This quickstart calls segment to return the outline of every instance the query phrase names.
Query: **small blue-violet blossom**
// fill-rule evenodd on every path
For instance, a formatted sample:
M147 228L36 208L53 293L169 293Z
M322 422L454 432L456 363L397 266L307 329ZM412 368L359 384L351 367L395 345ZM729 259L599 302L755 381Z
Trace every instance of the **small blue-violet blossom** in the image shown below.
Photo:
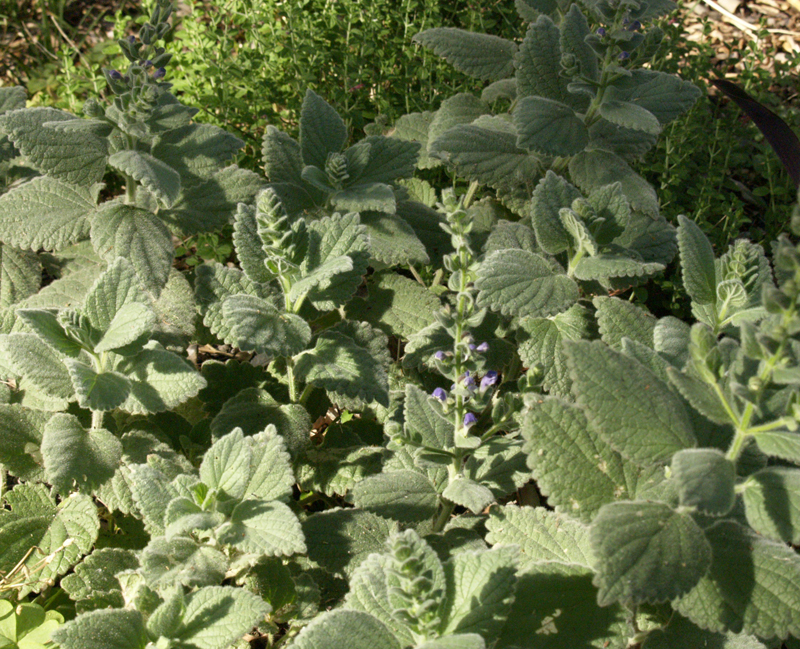
M464 428L468 428L475 424L478 419L474 413L468 412L464 417L463 424Z
M481 380L480 387L481 391L485 391L487 389L491 386L496 384L498 379L498 373L495 371L488 371Z
M434 356L436 360L443 361L445 360L446 356L444 352L442 351L437 351Z
M598 28L596 32L598 36L603 37L606 35L606 31L605 28L601 27L599 28Z
M478 352L483 353L487 352L489 348L489 346L487 342L482 342L481 344L476 347L478 348L476 348Z
M165 68L161 67L156 70L153 76L153 78L157 80L162 78L166 75L166 71Z
M113 79L118 80L122 79L122 76L120 72L116 70L111 70L109 74L109 76Z
M437 388L433 391L432 396L441 401L444 402L447 400L447 395L446 391L442 388Z

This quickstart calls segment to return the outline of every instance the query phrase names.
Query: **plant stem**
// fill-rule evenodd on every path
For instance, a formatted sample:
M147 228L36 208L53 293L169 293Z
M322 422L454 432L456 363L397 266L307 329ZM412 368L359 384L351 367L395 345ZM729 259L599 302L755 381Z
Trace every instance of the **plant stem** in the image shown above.
M101 429L103 422L104 411L96 410L92 410L92 416L91 429L94 430Z

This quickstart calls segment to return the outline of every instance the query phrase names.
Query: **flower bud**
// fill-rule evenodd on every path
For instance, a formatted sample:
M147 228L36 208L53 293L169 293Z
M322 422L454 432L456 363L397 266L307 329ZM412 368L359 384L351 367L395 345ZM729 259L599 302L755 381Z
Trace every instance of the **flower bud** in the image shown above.
M463 425L464 428L469 428L475 424L478 420L477 416L473 413L469 412L464 416Z
M444 403L447 399L447 395L446 391L442 388L436 388L432 394L433 397Z

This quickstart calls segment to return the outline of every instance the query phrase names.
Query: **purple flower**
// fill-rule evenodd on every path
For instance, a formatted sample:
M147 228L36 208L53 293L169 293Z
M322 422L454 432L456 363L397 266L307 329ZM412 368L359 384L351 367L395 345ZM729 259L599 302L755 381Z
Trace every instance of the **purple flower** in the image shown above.
M145 60L143 64L144 69L145 68L148 68L152 66L153 64L154 63L150 60Z
M474 413L468 412L464 417L463 424L464 428L468 428L475 424L478 419Z
M122 76L120 72L116 70L111 70L109 74L109 76L113 79L118 80L122 79Z
M626 28L630 31L638 31L641 27L642 25L640 21L636 20L635 20Z
M598 36L603 37L606 35L606 31L605 28L601 27L599 28L598 28L596 32Z
M166 74L166 69L162 67L157 69L153 76L153 78L157 80L163 78Z
M436 360L443 361L445 360L446 356L444 352L442 351L437 351L434 356Z
M483 353L487 352L489 350L489 346L487 342L482 342L479 346L478 344L477 350L478 352Z
M480 387L481 391L485 391L487 389L491 386L496 384L498 380L498 373L495 371L488 371L481 380Z
M135 44L136 42L136 37L133 35L129 35L127 39L130 44Z
M472 351L473 351L477 349L476 345L474 343L470 343L468 346L468 348Z
M619 55L619 60L625 60L629 58L630 57L630 53L626 51L622 51Z
M446 391L442 388L436 388L431 395L442 402L445 402L447 399L447 395Z

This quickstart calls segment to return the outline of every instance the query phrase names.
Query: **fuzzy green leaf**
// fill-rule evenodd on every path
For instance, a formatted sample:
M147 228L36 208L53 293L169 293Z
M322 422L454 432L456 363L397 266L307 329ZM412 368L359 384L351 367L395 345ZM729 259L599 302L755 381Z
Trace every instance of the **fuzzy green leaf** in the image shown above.
M521 327L529 337L519 345L518 352L525 365L530 367L540 363L544 370L543 386L549 393L564 396L570 395L571 382L562 343L565 340L577 340L587 338L590 332L591 318L589 311L583 305L575 304L567 310L551 318L525 318L520 321Z
M117 350L140 340L142 345L147 341L156 324L157 316L151 308L140 302L130 302L125 304L117 311L100 341L95 346L94 351L98 353Z
M714 388L704 381L692 375L680 372L674 368L667 368L667 375L670 381L687 401L701 414L715 423L724 424L731 424L731 419Z
M309 246L307 256L302 268L307 285L302 291L292 288L293 293L297 296L306 292L310 301L320 310L331 310L344 304L355 292L367 270L369 254L369 245L366 227L361 224L358 214L351 213L343 215L338 214L315 221L309 227ZM350 268L346 268L336 260L342 257L350 257Z
M139 182L168 208L176 202L180 194L181 188L181 179L179 173L167 164L145 152L134 150L123 150L111 155L107 161L110 165Z
M340 152L347 139L347 131L346 126L333 107L313 91L308 88L303 102L300 119L300 143L303 161L306 165L312 165L324 170L328 154Z
M506 315L544 317L564 311L577 301L579 296L577 284L565 275L556 274L551 264L540 255L523 250L512 250L497 251L488 255L480 267L475 285L479 291L478 302L479 306L487 306Z
M387 333L406 338L434 322L433 315L441 306L440 298L415 281L394 273L380 274L375 283L368 285L369 299L353 299L348 303L346 312L348 319L366 321L381 329Z
M0 242L0 308L8 307L36 293L41 285L42 275L42 266L36 254L31 251L21 250Z
M333 194L330 198L330 202L335 209L343 211L355 211L359 212L372 211L394 213L396 209L396 201L394 192L389 185L381 183L370 183L350 186Z
M542 97L528 96L521 99L518 103L513 116L518 135L517 144L521 148L552 156L567 156L574 155L584 150L589 141L588 131L583 122L570 107L557 101Z
M131 384L127 377L117 372L111 371L97 372L92 366L74 359L66 359L65 361L77 396L78 404L82 407L98 411L108 411L116 409L128 398L131 388Z
M409 383L405 387L405 420L404 425L405 435L419 445L437 449L449 448L454 445L453 437L454 433L452 420L443 414L440 408L435 406L432 397L413 384Z
M267 556L284 556L306 552L306 546L300 524L296 516L286 504L279 502L267 502L256 500L245 500L235 507L230 517L230 521L219 528L216 534L219 542L236 548L242 551Z
M590 533L592 549L597 561L595 583L598 588L598 604L604 607L616 601L639 603L668 601L686 593L695 586L711 565L711 549L702 531L688 514L678 513L663 503L633 502L619 502L604 506L592 523Z
M191 539L182 537L169 538L157 537L152 539L140 554L141 572L150 587L163 591L178 584L189 587L216 585L222 581L229 566L228 558L219 550Z
M421 146L419 157L416 167L422 169L435 167L442 163L438 160L429 158L427 150L429 141L428 133L430 125L435 117L436 113L428 111L407 114L400 117L395 123L394 128L393 137L406 141L419 142Z
M234 295L245 294L265 298L269 295L260 286L252 282L244 273L237 269L224 266L217 262L206 262L195 269L195 295L203 318L203 322L213 334L224 340L232 340L232 323L225 320L223 312L223 305L226 298Z
M438 494L429 480L418 471L391 471L368 477L356 484L353 490L354 504L358 507L371 511L383 517L402 522L415 522L433 518L438 504Z
M575 199L581 198L580 192L572 185L549 169L544 178L539 182L532 195L530 206L531 223L536 233L537 241L544 251L554 255L564 251L573 243L571 237L565 228L559 215L560 209L570 207Z
M193 123L173 129L161 134L152 151L153 156L176 171L187 180L198 178L207 179L220 170L243 148L245 142L217 126L201 123Z
M498 437L485 442L471 454L464 466L464 473L467 478L489 489L498 500L516 491L530 480L531 475L526 465L526 457L522 450L521 441Z
M475 78L492 81L509 77L513 72L513 62L517 47L514 42L488 34L476 33L454 28L434 28L420 32L412 39L442 57L456 69Z
M88 612L69 622L53 632L52 637L62 649L143 649L149 643L142 615L139 611L128 609L107 609Z
M96 192L92 189L74 186L47 176L35 178L10 190L0 197L0 237L4 243L18 248L36 250L57 250L85 238L89 233L91 216L96 206Z
M231 222L236 212L238 203L252 203L255 197L266 185L264 179L257 173L232 165L221 170L199 184L193 184L182 189L179 199L173 204L172 209L159 210L159 217L178 233L186 235L217 230Z
M241 429L236 429L214 442L205 454L199 472L201 481L210 488L218 490L223 498L243 499L249 478L252 455L251 446L244 439Z
M83 494L74 493L56 505L48 495L48 489L43 485L20 484L5 495L5 502L11 508L3 510L0 516L0 571L7 575L19 563L29 571L32 579L17 591L17 596L22 597L31 592L39 592L47 586L48 580L54 580L63 575L85 554L89 552L97 538L100 527L96 507L91 498Z
M698 627L681 615L673 615L668 625L662 628L653 630L642 645L643 649L673 649L678 646L695 647L703 647L709 649L766 649L767 645L759 641L755 636L729 633L724 634L712 632Z
M538 163L536 157L516 145L517 135L514 131L501 131L471 124L456 126L429 144L429 154L450 164L461 174L470 179L496 188L509 186L524 179L529 179L537 174Z
M372 354L349 337L336 332L326 332L319 336L313 349L303 352L295 357L295 373L301 380L348 397L361 399L367 402L377 402L385 406L389 405L388 378L382 365Z
M51 123L77 119L68 113L53 108L37 107L7 112L0 120L0 127L32 166L47 176L76 185L89 186L102 180L105 172L108 153L107 142L88 131L66 131L55 128Z
M282 436L278 434L274 425L267 425L264 431L245 438L251 449L249 473L244 492L247 497L258 498L266 501L279 500L284 500L291 496L295 479L291 464L291 458L287 450L287 445Z
M240 638L260 622L268 609L268 605L259 597L242 588L218 586L210 586L199 589L186 597L186 601L179 624L173 632L165 635L181 645L201 649L225 649L236 640Z
M44 481L44 474L39 453L42 437L42 432L50 414L29 409L17 404L0 404L0 429L4 432L0 437L0 455L3 467L12 475L27 481Z
M335 509L311 515L301 524L308 548L308 556L331 572L350 575L369 554L383 551L385 541L397 525L368 511L354 509Z
M524 563L522 570L531 564L554 561L582 566L588 569L592 567L594 561L589 541L589 528L568 517L540 508L520 507L511 504L492 508L486 524L489 533L486 538L487 542L494 546L519 545Z
M138 276L129 262L122 256L113 261L103 274L99 277L86 295L82 311L94 328L100 332L107 332L120 311L128 304L139 303L147 305L152 304L151 300L143 290Z
M394 634L381 622L370 614L359 611L340 609L320 615L301 631L291 645L291 649L374 649L378 647L385 649L401 649L401 646Z
M139 567L139 562L136 556L132 551L120 548L101 548L95 550L74 568L74 572L61 580L61 585L74 601L81 599L86 599L97 593L108 592L114 590L120 590L120 585L114 574L126 570L133 570Z
M52 398L71 400L75 398L75 391L69 374L61 356L34 334L14 333L0 337L0 354L4 363L32 384L39 391Z
M733 508L735 501L734 487L736 475L734 464L726 459L723 453L715 449L688 449L675 454L672 459L672 476L678 485L680 504L686 507L694 507L703 512L713 515L724 515Z
M585 40L591 31L587 20L578 5L571 5L560 25L560 42L562 54L572 54L578 62L581 76L599 82L600 76L597 55Z
M361 223L366 227L369 243L369 250L371 258L391 266L414 264L428 264L430 260L424 245L410 225L397 215L374 212L361 212Z
M597 649L609 648L620 649L626 647L630 631L627 619L628 611L617 605L602 607L597 605L596 597L597 591L592 582L593 573L585 567L554 562L546 562L518 575L517 595L497 645L504 649L515 647L527 649L574 649L578 647Z
M683 215L679 215L678 242L680 253L682 276L685 289L695 303L700 304L713 304L716 300L716 292L717 282L714 255L710 242L700 228L692 221Z
M566 348L569 367L578 404L583 408L590 426L608 443L625 457L638 464L649 464L670 459L676 451L695 446L696 442L689 417L681 400L651 371L636 361L608 348L603 342L569 342Z
M658 135L662 128L657 118L651 112L637 104L607 97L600 104L598 112L603 118L612 123L631 130L640 131L652 135Z
M513 603L516 580L516 567L520 551L515 546L482 551L457 553L443 565L447 582L447 608L444 616L447 622L442 634L467 633L476 633L486 638L496 638L503 626Z
M786 460L796 464L800 464L800 433L783 430L778 430L759 433L753 436L758 447L762 452L768 455Z
M256 207L239 203L234 224L233 240L240 267L250 281L257 283L269 283L275 276L266 268L265 263L267 257L263 249L261 240L258 234L258 225L256 219Z
M641 212L654 219L659 215L658 201L655 191L652 186L630 168L627 162L620 157L610 152L597 150L587 150L570 159L569 170L572 178L583 192L589 192L620 181L623 193L633 209Z
M800 470L782 467L768 467L750 475L744 484L742 493L747 519L753 529L766 537L794 545L800 544Z
M148 464L130 465L130 486L132 494L142 518L146 530L153 536L163 535L165 530L164 525L164 518L169 504L172 499L178 496L176 489L171 485L168 477Z
M584 414L580 409L554 399L547 399L530 410L523 419L522 434L527 443L525 449L529 453L528 462L539 487L557 511L576 517L585 522L589 523L602 506L626 495L622 486L626 484L622 458L607 445L588 425Z
M99 211L93 219L91 234L92 243L100 255L110 263L120 256L127 259L136 272L142 285L157 297L167 281L174 256L174 248L170 231L158 217L149 211L128 205L115 205Z
M446 498L452 502L465 507L476 514L480 514L487 506L495 502L495 496L488 488L472 480L465 478L461 478L450 481L442 494Z
M128 412L141 414L159 412L172 409L197 394L206 384L205 380L189 363L173 353L159 348L152 343L148 347L134 357L122 361L116 369L131 381L131 393L120 408Z
M622 339L627 338L651 347L653 346L653 334L656 324L656 318L639 306L618 298L602 296L594 297L592 301L596 309L596 316L602 340L611 347L619 350L622 346Z
M487 113L488 108L480 99L469 93L459 93L445 100L444 100L431 121L427 131L426 140L428 144L428 152L431 152L431 144L452 127L459 125L471 123L482 115Z
M299 353L306 348L311 339L311 329L303 319L293 313L283 313L267 301L252 295L239 294L225 298L222 305L223 318L230 329L230 338L236 346L245 351L254 351L276 357L288 357Z
M369 154L367 164L355 179L359 184L372 183L390 183L400 178L406 178L412 176L419 156L420 145L416 143L378 135L367 137L358 144L369 145Z
M585 105L587 101L569 93L566 88L568 80L561 75L561 51L559 30L548 16L539 16L537 20L529 25L522 44L515 58L515 62L518 97L537 96L560 102L578 108L576 101Z
M701 95L699 88L690 82L685 81L674 75L658 71L646 69L632 70L630 77L621 77L614 85L615 97L632 103L645 109L654 115L662 125L670 122L690 108Z
M604 280L612 278L623 278L647 276L664 270L666 265L655 262L645 262L622 255L606 253L595 256L582 258L576 265L574 271L575 277L581 280Z
M220 437L228 433L235 427L241 427L246 436L258 433L271 423L275 426L286 443L293 458L297 458L308 445L309 435L312 425L308 412L304 407L298 404L282 405L266 391L255 388L246 388L227 401L212 422L210 428L213 436Z
M702 628L718 632L748 633L764 638L786 638L788 634L800 637L800 558L795 551L780 543L766 539L733 521L721 521L704 532L712 548L713 560L710 571L703 577L694 589L672 604L676 610Z

